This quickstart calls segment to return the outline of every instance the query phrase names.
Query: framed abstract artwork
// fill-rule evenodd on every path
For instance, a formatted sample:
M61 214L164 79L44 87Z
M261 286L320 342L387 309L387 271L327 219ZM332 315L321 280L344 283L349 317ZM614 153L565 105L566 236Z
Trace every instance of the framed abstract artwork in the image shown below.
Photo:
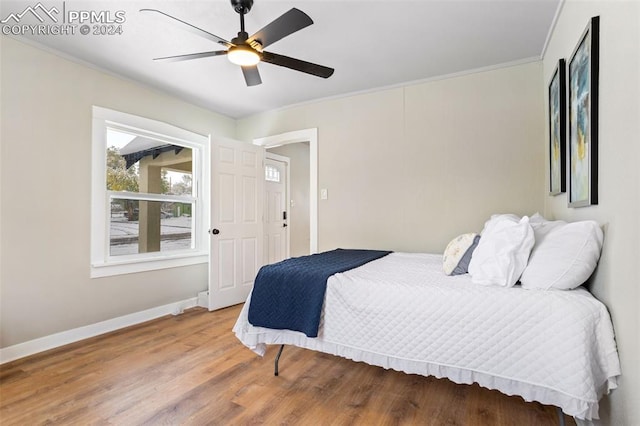
M557 195L566 191L566 70L566 60L560 59L551 79L548 89L549 115L549 147L550 187L549 191L550 195Z
M598 204L598 87L599 65L599 17L593 17L590 21L582 35L572 55L568 65L569 83L569 174L568 203L569 207L582 207Z

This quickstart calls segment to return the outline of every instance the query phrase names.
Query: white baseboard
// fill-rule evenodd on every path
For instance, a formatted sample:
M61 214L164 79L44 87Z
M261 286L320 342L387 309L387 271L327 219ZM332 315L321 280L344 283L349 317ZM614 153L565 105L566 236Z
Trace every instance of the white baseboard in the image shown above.
M57 333L22 343L0 349L0 365L8 362L41 352L119 329L151 320L163 316L170 314L176 315L181 313L185 310L197 306L198 297L188 299L130 314L93 324Z
M209 291L207 290L208 291L203 291L199 293L198 294L197 301L197 305L208 309L209 307Z

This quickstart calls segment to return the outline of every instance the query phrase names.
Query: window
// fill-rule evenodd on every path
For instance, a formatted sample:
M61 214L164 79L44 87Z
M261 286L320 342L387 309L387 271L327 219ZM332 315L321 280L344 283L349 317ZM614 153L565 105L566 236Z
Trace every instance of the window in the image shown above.
M206 189L203 162L208 156L208 138L163 123L97 107L93 109L92 215L91 277L97 277L208 262L205 227L208 222L208 206L205 200Z
M265 180L268 181L279 183L280 181L280 172L277 167L270 165L266 165L265 168Z

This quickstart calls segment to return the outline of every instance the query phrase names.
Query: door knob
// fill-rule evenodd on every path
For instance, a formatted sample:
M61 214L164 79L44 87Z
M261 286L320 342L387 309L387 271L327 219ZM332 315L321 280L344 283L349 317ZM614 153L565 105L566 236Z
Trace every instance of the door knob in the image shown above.
M220 233L219 229L218 229L215 228L211 230L211 233L214 235L216 235Z
M283 223L283 227L287 227L288 225L285 223Z

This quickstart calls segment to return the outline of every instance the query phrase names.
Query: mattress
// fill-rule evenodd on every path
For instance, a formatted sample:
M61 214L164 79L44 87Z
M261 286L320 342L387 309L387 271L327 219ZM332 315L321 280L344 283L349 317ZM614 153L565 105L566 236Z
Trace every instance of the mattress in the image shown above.
M511 395L519 395L527 400L560 407L565 413L581 419L598 419L598 400L615 387L620 368L611 321L606 307L583 288L567 291L532 291L517 287L510 288L479 286L472 283L468 275L448 277L442 273L442 255L407 253L392 253L353 270L331 276L328 281L318 338L309 338L300 332L253 327L247 320L248 302L244 306L233 330L240 341L259 355L264 355L267 344L288 344L332 354L403 372L449 379L457 383L473 383Z

